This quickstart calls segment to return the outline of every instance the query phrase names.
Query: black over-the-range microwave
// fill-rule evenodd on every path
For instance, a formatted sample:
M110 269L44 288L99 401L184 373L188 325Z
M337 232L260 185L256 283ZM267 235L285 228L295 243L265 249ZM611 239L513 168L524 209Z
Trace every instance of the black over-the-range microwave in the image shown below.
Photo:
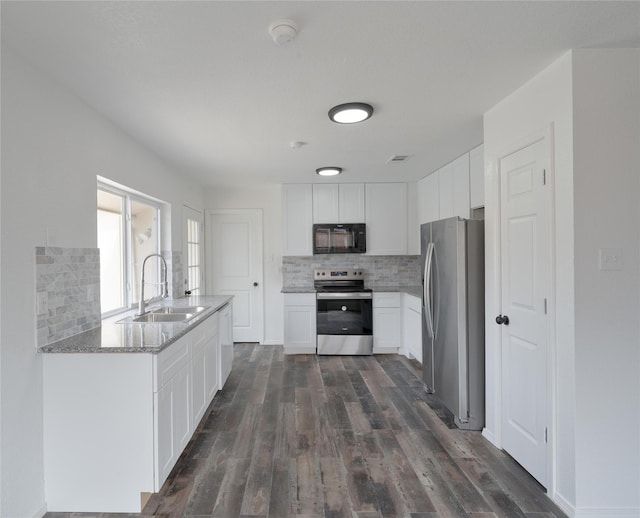
M366 253L366 223L355 223L353 224L313 224L313 254L319 254L346 253Z

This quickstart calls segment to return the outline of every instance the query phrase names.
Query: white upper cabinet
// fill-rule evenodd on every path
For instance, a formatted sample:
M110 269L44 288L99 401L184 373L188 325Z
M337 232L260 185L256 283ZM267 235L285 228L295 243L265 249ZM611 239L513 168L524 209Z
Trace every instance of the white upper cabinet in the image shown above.
M471 209L484 206L484 200L483 146L481 145L472 150L427 176L418 182L418 215L420 224L456 216L467 219L471 217Z
M469 171L470 193L470 207L473 208L484 207L484 146L480 145L469 152Z
M312 202L313 200L311 184L286 184L282 185L283 219L283 256L296 255L303 256L312 255L312 226L313 222L312 213Z
M468 219L470 215L469 178L469 153L466 153L452 162L453 178L453 215Z
M407 251L407 183L376 183L374 184L366 184L365 188L366 196L366 216L365 221L367 225L367 255L405 255Z
M418 182L418 208L419 224L435 221L439 219L439 183L438 185L439 176L436 171Z
M365 189L364 184L313 184L313 223L361 223L365 221Z
M455 215L454 210L454 193L453 170L453 166L451 162L437 171L439 188L438 192L439 196L439 219L449 218Z

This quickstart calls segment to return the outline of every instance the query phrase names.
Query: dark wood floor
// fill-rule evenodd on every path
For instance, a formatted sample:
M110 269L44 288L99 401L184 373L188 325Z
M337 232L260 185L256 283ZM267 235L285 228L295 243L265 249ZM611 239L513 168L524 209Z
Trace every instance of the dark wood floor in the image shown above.
M419 365L397 355L350 357L284 356L282 346L236 344L233 370L224 389L216 396L195 435L159 494L152 496L141 516L184 517L354 517L358 518L399 517L549 518L566 516L545 496L544 491L517 463L484 440L479 432L464 432L453 427L449 416L423 388ZM50 518L90 515L49 513Z

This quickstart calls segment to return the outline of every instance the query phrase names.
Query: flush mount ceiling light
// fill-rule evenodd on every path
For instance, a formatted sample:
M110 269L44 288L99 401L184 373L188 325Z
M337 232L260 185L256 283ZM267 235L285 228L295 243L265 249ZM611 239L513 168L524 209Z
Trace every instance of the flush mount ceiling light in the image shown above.
M333 107L328 113L330 119L334 122L344 124L349 124L361 122L370 118L373 113L373 107L368 104L360 102L350 102Z
M338 167L324 167L316 169L316 174L317 174L321 176L333 176L341 174L342 170L342 168Z

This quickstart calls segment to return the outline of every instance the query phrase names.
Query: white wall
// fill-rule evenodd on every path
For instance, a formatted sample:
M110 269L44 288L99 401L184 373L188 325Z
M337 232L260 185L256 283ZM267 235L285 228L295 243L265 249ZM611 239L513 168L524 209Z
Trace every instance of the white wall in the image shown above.
M555 287L556 329L555 362L558 374L556 378L556 423L554 437L557 447L557 470L555 488L548 488L550 493L558 492L566 501L573 502L575 498L574 484L575 472L573 451L575 394L574 351L573 219L572 105L571 89L571 54L566 54L484 115L485 171L486 346L486 436L497 445L501 445L500 424L500 355L499 328L493 319L500 313L500 292L499 201L498 160L515 142L553 126L555 152L552 158L555 193L555 264L557 281Z
M640 203L640 50L573 51L575 265L576 391L576 503L581 512L606 509L640 513L640 331L638 326L640 273L639 207ZM598 251L602 248L616 248L622 251L621 271L601 271L598 267Z
M1 209L2 270L1 381L0 516L31 517L45 511L45 483L43 479L43 431L42 366L41 357L36 351L34 298L35 290L34 268L35 246L96 247L96 178L98 174L171 203L174 207L172 240L174 249L181 249L180 208L184 202L195 207L203 207L201 188L176 174L158 158L142 149L138 144L70 93L23 61L3 43L2 48L2 176Z
M638 51L586 51L566 54L488 112L484 120L485 141L487 337L487 438L500 446L500 347L498 329L493 320L500 310L500 276L498 223L499 185L497 159L515 143L551 126L553 146L552 162L555 193L555 257L555 349L552 345L554 394L552 402L555 420L553 432L555 470L550 495L573 516L636 516L640 507L640 478L638 471L640 452L639 356L638 249L638 206L640 199L638 182L639 104ZM596 269L598 248L622 248L625 262L622 272L601 272Z
M264 306L265 344L283 344L283 296L281 292L282 286L282 206L281 185L265 184L246 187L232 186L222 186L209 189L206 193L206 209L263 209L263 237L264 245L263 249L264 267Z

